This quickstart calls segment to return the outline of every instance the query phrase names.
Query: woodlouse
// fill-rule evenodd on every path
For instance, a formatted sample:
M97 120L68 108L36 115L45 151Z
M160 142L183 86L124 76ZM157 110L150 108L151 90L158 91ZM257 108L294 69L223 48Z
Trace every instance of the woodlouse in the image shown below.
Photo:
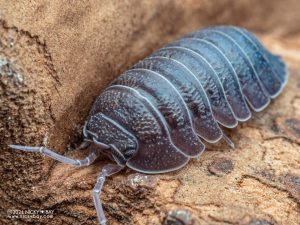
M91 143L95 144L93 152L83 160L75 160L59 155L44 147L35 147L11 145L12 148L34 152L40 152L62 162L76 166L84 166L89 165L102 153L108 154L116 163L107 165L103 168L93 191L93 197L100 224L105 225L106 221L99 196L105 177L114 174L126 166L134 170L151 174L173 171L183 167L191 158L198 157L205 147L201 139L211 143L217 142L223 137L229 144L233 144L223 133L220 125L229 128L233 128L240 122L248 120L251 116L250 108L254 111L261 111L281 92L287 81L287 67L280 57L272 54L263 47L254 35L242 28L230 26L218 26L208 28L191 33L176 41L160 49L125 72L112 82L97 99L93 106L83 131L85 138L85 145Z

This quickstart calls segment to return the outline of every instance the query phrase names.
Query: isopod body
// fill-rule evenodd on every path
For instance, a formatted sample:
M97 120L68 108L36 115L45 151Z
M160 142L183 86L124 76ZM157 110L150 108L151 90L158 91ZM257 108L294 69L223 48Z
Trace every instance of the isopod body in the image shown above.
M132 154L125 157L126 165L135 170L147 173L160 173L175 170L185 165L190 158L198 156L204 149L203 140L213 143L221 139L223 135L222 127L233 128L240 122L248 120L251 116L250 108L254 111L261 111L269 104L271 99L277 96L282 90L287 80L286 67L281 58L268 52L251 33L241 28L230 26L218 26L204 29L190 34L160 49L119 76L97 99L91 111L90 116L86 129L94 134L95 139L106 144L114 144L123 155L129 148ZM112 135L111 127L114 126L114 134Z
M234 128L238 123L248 120L251 116L251 110L257 112L262 111L270 102L274 98L280 94L288 79L287 68L281 57L274 55L264 48L254 35L242 28L230 26L217 26L200 30L189 34L158 50L123 73L116 79L97 98L91 110L83 132L86 140L94 144L94 151L85 160L75 160L59 155L44 147L10 146L17 149L43 153L59 161L77 166L83 166L91 164L98 156L100 152L108 154L117 164L104 167L94 189L93 196L100 224L105 224L105 218L99 196L105 177L117 172L126 166L139 172L155 174L177 170L185 165L191 158L198 157L205 148L204 141L211 143L217 142L223 137L228 140L223 133L222 128Z

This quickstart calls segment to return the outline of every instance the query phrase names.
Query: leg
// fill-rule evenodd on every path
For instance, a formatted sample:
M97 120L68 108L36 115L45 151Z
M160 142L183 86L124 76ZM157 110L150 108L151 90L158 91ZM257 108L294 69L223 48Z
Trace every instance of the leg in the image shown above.
M85 139L83 141L76 149L81 150L79 149L84 149L88 148L91 144L91 142L89 140Z
M9 145L11 148L25 151L32 152L38 152L43 154L58 161L63 163L68 164L79 167L83 166L87 166L94 162L95 160L99 155L99 153L95 151L93 152L84 159L82 160L71 159L69 158L56 153L55 152L50 150L45 147L35 147L27 146L13 145Z
M106 225L106 217L105 217L101 201L99 195L101 194L101 190L105 181L106 177L114 174L120 171L125 167L120 165L114 164L106 164L108 165L104 166L100 175L98 178L93 190L93 197L94 203L96 210L99 222L102 225Z
M233 149L235 148L235 146L231 139L224 134L224 131L223 134L223 138L228 145Z

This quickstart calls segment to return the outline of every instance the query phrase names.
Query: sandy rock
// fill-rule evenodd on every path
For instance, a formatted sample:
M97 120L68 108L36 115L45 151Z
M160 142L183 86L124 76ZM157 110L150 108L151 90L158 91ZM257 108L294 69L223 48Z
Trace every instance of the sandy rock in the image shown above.
M14 1L0 0L0 143L1 147L0 162L0 224L96 224L96 216L92 200L91 191L102 166L108 161L102 158L90 167L78 169L55 162L38 154L28 154L8 149L7 144L45 145L71 157L83 158L89 151L72 151L81 142L81 130L89 110L96 96L121 72L164 44L192 30L213 24L233 24L243 26L257 33L263 42L276 53L283 55L289 66L290 78L287 86L281 95L264 111L228 133L237 147L233 150L223 143L209 146L200 160L193 160L184 168L176 172L160 175L146 175L127 170L107 180L101 197L110 224L164 225L219 224L264 225L283 224L296 225L300 224L300 48L300 5L297 0L281 1L230 1L188 0L142 1L138 0L122 1L113 0L90 2L60 0L46 1ZM13 209L26 210L31 209L54 210L53 218L9 218Z

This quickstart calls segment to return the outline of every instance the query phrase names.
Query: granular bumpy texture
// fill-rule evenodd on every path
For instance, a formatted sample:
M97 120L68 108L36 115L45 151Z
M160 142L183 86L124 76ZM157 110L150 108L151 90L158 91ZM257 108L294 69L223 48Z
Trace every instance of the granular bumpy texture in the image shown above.
M133 172L128 170L108 179L101 196L109 223L114 225L125 224L152 225L157 224L248 224L299 224L300 187L299 182L300 98L299 94L300 84L300 61L299 4L297 0L279 1L228 1L188 0L183 3L179 0L153 1L132 0L128 1L101 1L85 3L78 1L57 0L51 1L12 1L0 0L0 140L1 145L0 162L0 224L96 224L96 215L91 196L91 191L102 166L109 161L98 160L93 166L79 169L60 164L38 154L28 154L8 149L6 144L38 145L42 144L74 158L83 158L89 151L67 151L75 148L81 142L81 131L92 104L101 91L115 78L129 67L154 51L187 33L202 27L219 24L230 24L244 27L257 34L264 45L273 52L281 55L288 64L290 75L288 84L280 96L264 111L258 114L248 122L227 133L237 147L233 151L225 144L209 145L199 160L193 160L184 168L173 173L152 176ZM46 209L54 210L53 218L28 219L9 218L9 210Z

